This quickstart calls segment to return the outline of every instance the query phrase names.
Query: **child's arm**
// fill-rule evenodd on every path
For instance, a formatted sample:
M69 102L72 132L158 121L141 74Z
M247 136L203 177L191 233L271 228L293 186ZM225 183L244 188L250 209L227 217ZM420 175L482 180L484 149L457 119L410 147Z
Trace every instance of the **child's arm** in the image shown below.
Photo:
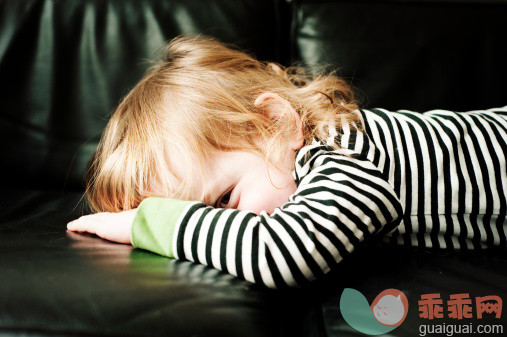
M252 282L264 284L269 287L294 286L322 276L353 251L361 242L380 233L385 234L397 227L403 212L400 202L391 186L370 161L331 155L327 156L314 152L311 158L296 170L297 177L302 177L295 195L291 196L289 202L269 215L262 211L260 215L247 211L214 208L201 203L159 198L148 198L141 203L135 215L131 232L133 245L169 257L197 262L214 267ZM94 233L104 238L115 241L113 232L103 228L111 225L121 228L120 232L126 233L130 227L129 219L133 214L115 219L115 213L101 213L89 216L89 224L80 218L72 229Z
M270 287L293 286L324 275L362 242L381 231L385 234L396 227L403 212L400 202L393 189L370 161L338 156L315 155L315 160L310 160L296 173L303 177L295 195L291 196L289 202L269 215L262 211L260 215L247 211L214 208L198 202L190 202L159 198L147 198L139 206L132 230L132 243L136 246L170 257L202 263L256 283L261 283ZM315 165L309 173L301 172Z

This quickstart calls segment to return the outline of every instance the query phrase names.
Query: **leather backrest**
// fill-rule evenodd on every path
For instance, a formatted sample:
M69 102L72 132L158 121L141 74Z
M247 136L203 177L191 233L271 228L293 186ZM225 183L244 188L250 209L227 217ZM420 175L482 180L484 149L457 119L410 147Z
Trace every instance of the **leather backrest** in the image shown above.
M507 27L504 23L507 12L507 0L292 0L121 0L0 0L0 150L5 187L57 190L82 190L85 167L113 110L120 100L139 79L166 41L180 34L203 33L240 46L261 58L287 64L298 61L315 68L321 63L329 64L356 87L363 106L422 111L435 108L443 108L461 111L505 105L507 88Z
M2 166L7 177L2 186L41 189L65 190L82 189L85 168L111 113L120 100L139 79L166 41L178 35L203 33L237 45L255 54L260 58L282 62L288 48L282 51L280 13L278 0L243 0L239 1L219 0L82 0L78 1L56 0L0 0L0 76L2 88L0 92L0 133Z
M505 20L507 13L507 0L365 0L350 1L340 0L299 0L294 2L292 37L292 59L313 67L323 64L330 64L333 69L340 69L339 74L353 83L362 99L363 107L380 107L393 110L408 109L419 111L440 108L461 111L507 105L507 61L507 26Z

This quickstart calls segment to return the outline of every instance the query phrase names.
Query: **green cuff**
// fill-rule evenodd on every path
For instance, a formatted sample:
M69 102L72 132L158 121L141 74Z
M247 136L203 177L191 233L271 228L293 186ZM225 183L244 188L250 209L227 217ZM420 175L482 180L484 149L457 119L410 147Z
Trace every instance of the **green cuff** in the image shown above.
M195 203L190 201L184 201L172 199L156 197L150 197L141 202L136 212L132 225L131 233L132 243L134 247L145 249L167 257L173 258L173 238L175 229L182 214L189 205Z

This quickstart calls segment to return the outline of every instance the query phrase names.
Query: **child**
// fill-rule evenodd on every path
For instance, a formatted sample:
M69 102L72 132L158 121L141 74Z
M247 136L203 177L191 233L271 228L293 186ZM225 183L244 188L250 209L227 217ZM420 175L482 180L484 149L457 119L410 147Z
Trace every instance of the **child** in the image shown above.
M134 245L169 257L199 262L269 287L292 286L323 276L362 243L381 236L392 242L413 246L458 249L506 246L506 189L507 107L462 113L438 110L420 114L407 111L359 110L346 83L332 75L309 76L299 70L261 62L244 53L210 38L186 37L174 40L168 45L165 60L151 68L120 104L109 122L87 171L87 198L95 214L84 216L68 224L68 230L94 233L106 239Z

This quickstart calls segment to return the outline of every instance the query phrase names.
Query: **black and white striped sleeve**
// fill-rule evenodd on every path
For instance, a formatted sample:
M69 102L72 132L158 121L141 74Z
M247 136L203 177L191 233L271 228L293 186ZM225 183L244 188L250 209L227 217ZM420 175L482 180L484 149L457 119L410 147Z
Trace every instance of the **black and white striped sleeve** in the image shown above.
M341 155L331 151L314 148L308 160L297 158L304 165L296 165L298 188L287 203L270 214L263 212L259 215L246 211L213 208L200 203L192 203L180 217L176 225L172 243L172 253L175 258L205 264L247 280L274 288L298 285L322 276L332 269L362 242L380 233L386 234L398 225L403 212L401 204L392 187L370 161Z

